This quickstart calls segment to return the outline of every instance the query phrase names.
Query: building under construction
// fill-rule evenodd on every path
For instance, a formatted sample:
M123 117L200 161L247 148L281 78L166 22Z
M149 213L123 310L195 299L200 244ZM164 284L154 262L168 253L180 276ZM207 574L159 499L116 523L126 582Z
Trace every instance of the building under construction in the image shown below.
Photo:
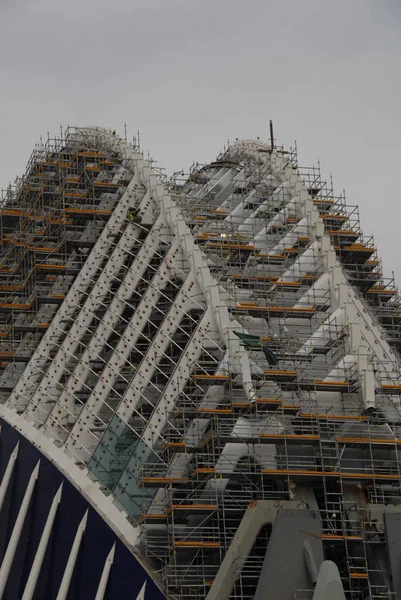
M194 164L189 173L168 178L145 159L138 146L101 128L71 128L35 148L23 177L3 193L0 215L0 421L0 599L44 600L126 598L184 600L401 600L401 372L401 302L393 281L384 279L372 238L362 235L357 207L349 205L321 175L319 168L299 166L296 149L286 150L273 142L236 141L208 165Z

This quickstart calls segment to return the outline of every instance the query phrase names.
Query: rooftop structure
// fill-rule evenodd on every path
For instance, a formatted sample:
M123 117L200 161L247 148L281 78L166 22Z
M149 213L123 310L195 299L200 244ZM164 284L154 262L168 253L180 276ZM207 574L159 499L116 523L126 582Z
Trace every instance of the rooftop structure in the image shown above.
M149 599L165 597L176 600L263 600L358 600L401 597L401 470L398 453L401 443L401 303L393 282L384 279L372 239L362 235L357 208L346 203L321 176L320 168L299 166L296 149L289 150L257 140L236 141L209 165L194 165L189 174L167 178L145 160L138 147L101 128L75 128L35 149L24 176L4 194L1 211L0 310L0 413L6 435L21 436L81 497L132 558L141 595L147 580ZM21 590L37 589L27 576L34 571L43 578L44 562L35 565L38 543L24 528L15 539L29 539L31 549L20 563ZM71 591L77 574L67 568L72 556L78 562L82 534L74 551L75 537L65 549L53 589ZM99 578L84 592L86 598L102 599L114 568L106 554L99 563ZM4 540L0 585L11 585L15 561L6 558L16 526ZM11 452L3 466L1 488L7 489ZM39 466L39 480L47 477Z

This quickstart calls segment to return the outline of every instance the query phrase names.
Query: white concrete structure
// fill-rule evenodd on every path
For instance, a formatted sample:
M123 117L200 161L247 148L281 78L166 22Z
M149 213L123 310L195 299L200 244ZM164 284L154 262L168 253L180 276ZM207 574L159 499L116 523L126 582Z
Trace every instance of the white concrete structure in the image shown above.
M361 515L368 504L399 505L401 478L398 457L401 388L399 346L400 305L397 294L383 282L374 248L363 238L354 212L320 179L320 173L299 169L295 154L255 141L237 141L212 164L194 168L187 179L166 182L136 149L106 130L88 128L75 131L59 145L57 163L67 151L76 189L57 219L71 218L67 231L80 227L63 265L56 254L43 264L70 269L73 277L54 277L52 295L62 284L67 292L56 312L46 301L31 311L31 320L18 317L10 326L22 328L45 319L47 326L40 340L24 334L33 350L28 363L21 369L22 342L0 377L12 390L0 409L0 415L49 458L147 567L159 570L165 594L172 598L205 598L250 501L259 499L310 506L321 514L323 543L330 535L359 538L365 570L341 570L342 581L375 587L369 537L349 516L344 494ZM77 532L57 598L65 598L86 525L84 519ZM31 598L53 521L49 518L23 598ZM110 549L95 597L103 599L115 553ZM237 582L250 576L244 559L232 584L232 597L247 597ZM8 558L0 568L0 588L7 576ZM7 486L15 458L11 457L3 480ZM255 591L262 564L254 566ZM88 248L78 269L80 248ZM338 553L349 561L350 552L345 548ZM99 219L96 237L90 231Z

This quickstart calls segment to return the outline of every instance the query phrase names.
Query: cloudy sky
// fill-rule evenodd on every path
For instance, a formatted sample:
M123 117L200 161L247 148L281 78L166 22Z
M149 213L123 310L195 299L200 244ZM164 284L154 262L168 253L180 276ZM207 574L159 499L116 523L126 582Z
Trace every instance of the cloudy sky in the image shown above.
M269 118L274 120L277 141L287 146L298 140L300 164L309 165L320 159L324 175L333 174L336 191L345 188L349 203L360 205L363 232L373 233L388 276L394 270L401 285L401 255L399 248L401 221L401 194L398 176L401 170L401 0L64 0L0 0L0 183L2 187L23 170L34 143L48 132L56 136L61 125L105 125L123 133L125 121L130 135L140 129L142 146L168 171L185 168L194 160L204 162L213 159L228 138L245 137L268 138Z

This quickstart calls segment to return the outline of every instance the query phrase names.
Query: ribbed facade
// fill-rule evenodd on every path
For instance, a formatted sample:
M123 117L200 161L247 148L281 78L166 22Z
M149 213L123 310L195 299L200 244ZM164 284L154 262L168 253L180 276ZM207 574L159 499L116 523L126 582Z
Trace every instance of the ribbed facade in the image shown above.
M298 167L296 153L254 141L237 141L207 166L194 166L188 175L166 179L135 148L106 129L70 129L58 140L50 140L34 152L24 177L4 197L1 212L0 315L1 417L42 453L123 542L146 580L151 577L170 599L315 600L401 598L401 470L398 458L400 418L400 303L395 288L383 279L373 242L362 235L357 208L348 206L316 170ZM149 598L163 597L156 586Z

